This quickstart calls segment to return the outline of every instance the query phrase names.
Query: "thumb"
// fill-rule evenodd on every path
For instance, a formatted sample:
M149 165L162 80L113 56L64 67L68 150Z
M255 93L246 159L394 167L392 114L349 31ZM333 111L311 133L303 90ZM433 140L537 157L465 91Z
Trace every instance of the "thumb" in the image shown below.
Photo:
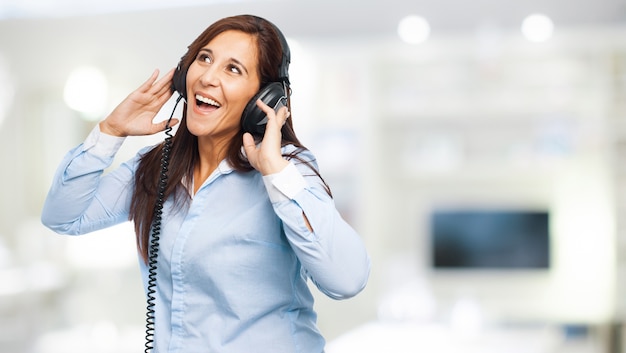
M168 126L168 120L164 120L156 125L156 126L158 129L157 133L158 132L160 132L166 130ZM173 118L170 120L169 121L169 127L172 127L178 124L180 120Z
M246 132L243 136L243 144L244 150L246 154L249 161L252 154L253 155L256 151L256 144L253 137L250 133Z

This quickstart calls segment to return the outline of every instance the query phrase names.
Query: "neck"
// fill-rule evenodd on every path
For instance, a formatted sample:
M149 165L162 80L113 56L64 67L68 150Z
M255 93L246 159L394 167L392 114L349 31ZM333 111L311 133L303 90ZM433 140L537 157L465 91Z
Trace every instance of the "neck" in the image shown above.
M194 167L194 195L200 187L218 166L220 162L226 158L229 144L233 137L220 139L208 137L204 137L202 138L198 138L198 144L199 158L198 162Z

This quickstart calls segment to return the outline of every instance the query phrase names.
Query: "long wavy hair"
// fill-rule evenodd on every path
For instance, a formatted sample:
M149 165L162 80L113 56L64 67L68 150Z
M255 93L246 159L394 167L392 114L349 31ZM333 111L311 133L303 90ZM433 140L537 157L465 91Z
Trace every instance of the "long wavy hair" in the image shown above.
M279 69L282 58L282 44L273 24L262 18L250 15L241 15L221 19L211 25L189 45L187 52L181 59L181 67L186 71L195 59L201 49L220 33L230 30L240 31L252 35L256 38L258 51L260 87L270 82L279 81ZM131 201L129 219L134 221L138 249L144 261L148 263L150 234L155 215L159 178L162 165L161 157L164 143L156 146L141 157L134 178L135 185ZM181 182L183 180L192 180L194 167L199 159L198 141L196 136L190 133L186 125L186 114L187 106L185 102L181 122L176 133L173 137L167 173L168 182L163 196L163 200L173 197L176 204L182 206L188 205L190 199ZM318 172L310 163L299 158L298 154L306 149L299 141L293 128L291 115L281 129L283 146L292 145L296 147L295 151L284 157L290 159L294 158L309 166L313 173L321 179L328 193L332 196L329 188ZM238 172L251 172L253 168L242 152L243 140L243 133L241 129L228 145L226 159ZM290 100L288 96L288 105L290 108Z

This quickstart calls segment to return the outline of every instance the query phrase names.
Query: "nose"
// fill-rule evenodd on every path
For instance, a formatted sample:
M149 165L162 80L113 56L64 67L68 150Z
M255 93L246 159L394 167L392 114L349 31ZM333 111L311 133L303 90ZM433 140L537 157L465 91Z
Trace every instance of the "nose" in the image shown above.
M210 65L205 68L205 69L203 73L201 74L200 79L200 83L204 86L206 87L211 86L217 86L219 82L219 76L217 71L214 65Z

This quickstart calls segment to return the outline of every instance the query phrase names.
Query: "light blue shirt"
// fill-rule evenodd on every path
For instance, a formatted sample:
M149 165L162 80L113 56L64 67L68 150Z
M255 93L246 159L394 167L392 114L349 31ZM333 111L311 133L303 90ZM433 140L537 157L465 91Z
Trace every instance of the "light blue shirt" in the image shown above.
M309 277L324 294L336 299L351 298L365 287L370 271L370 260L361 238L341 217L317 176L304 164L292 162L280 173L264 177L257 171L244 173L233 170L224 160L193 196L188 209L175 209L172 200L165 201L158 257L154 352L188 353L201 352L236 353L264 352L279 353L323 353L325 342L317 327L312 295L307 284ZM103 172L112 162L124 139L102 134L97 126L83 143L68 153L57 170L42 212L42 222L54 231L64 234L82 234L127 221L133 188L134 174L140 154L109 173ZM140 260L143 283L147 288L147 266ZM299 155L315 164L313 155L306 150ZM313 231L306 226L304 213Z

